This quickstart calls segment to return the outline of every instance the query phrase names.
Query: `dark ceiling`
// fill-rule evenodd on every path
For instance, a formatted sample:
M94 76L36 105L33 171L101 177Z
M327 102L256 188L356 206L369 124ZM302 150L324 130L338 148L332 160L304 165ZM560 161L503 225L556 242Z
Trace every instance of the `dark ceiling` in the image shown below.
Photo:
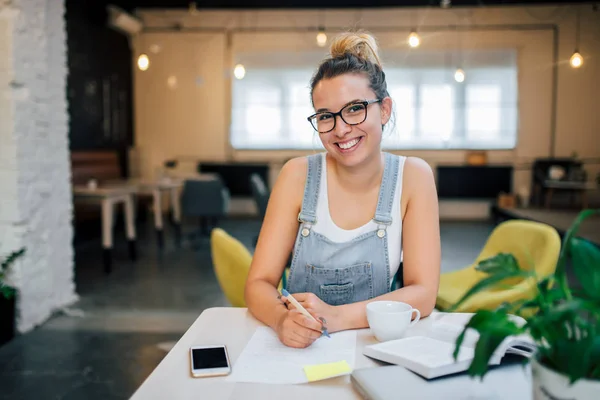
M396 7L440 6L440 0L196 0L197 8L202 9L214 8L223 9L276 8L357 8ZM470 6L529 5L591 3L598 3L598 1L546 0L451 0L452 7ZM92 0L87 3L94 2L109 4L113 4L130 11L136 8L187 8L192 0Z

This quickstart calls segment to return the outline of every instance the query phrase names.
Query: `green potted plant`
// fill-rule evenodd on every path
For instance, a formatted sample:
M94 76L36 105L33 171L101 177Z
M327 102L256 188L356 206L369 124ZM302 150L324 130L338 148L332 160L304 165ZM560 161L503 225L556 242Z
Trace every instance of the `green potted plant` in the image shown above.
M15 316L16 294L16 290L12 287L6 284L5 279L6 274L9 268L18 258L24 254L25 250L21 248L21 250L10 253L5 259L0 262L0 346L11 340L14 336L15 332Z
M494 310L477 310L457 339L454 354L456 359L467 330L472 327L479 335L475 350L475 356L468 370L468 375L482 378L488 370L488 363L493 353L505 338L512 335L527 334L536 342L537 352L530 358L532 370L534 399L600 399L600 249L590 242L576 236L580 224L587 218L600 215L600 209L590 209L580 212L563 238L560 254L554 275L539 280L534 269L522 269L512 254L501 253L480 262L477 268L488 275L474 286L448 311L453 310L473 295L511 278L535 279L536 291L529 298L502 305ZM579 285L570 285L567 278L566 263L570 262ZM524 318L525 324L517 324L511 314L518 315Z

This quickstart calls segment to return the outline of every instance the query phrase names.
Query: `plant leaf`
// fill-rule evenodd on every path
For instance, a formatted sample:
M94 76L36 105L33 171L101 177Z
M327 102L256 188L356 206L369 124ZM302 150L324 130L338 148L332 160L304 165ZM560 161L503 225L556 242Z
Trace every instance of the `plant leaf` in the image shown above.
M0 283L0 292L4 298L8 299L9 300L13 298L15 294L15 289L9 286L5 285L1 282Z
M599 316L600 311L598 303L581 298L573 298L572 300L566 301L553 307L544 317L547 320L552 322L572 320L578 314L582 311L586 311Z
M469 298L476 294L489 288L497 285L506 279L519 277L528 278L535 275L535 271L510 270L497 272L481 280L474 285L453 305L448 308L447 312L453 312Z
M476 330L479 334L479 338L476 345L474 358L470 365L468 372L471 376L482 376L487 372L490 360L496 350L506 337L519 334L524 332L524 328L517 326L506 313L502 312L485 310L479 310L471 318L457 339L455 348L453 355L456 359L459 353L462 342L466 333L469 328Z
M587 240L573 237L570 243L570 250L574 272L584 291L591 299L600 300L600 249Z
M570 251L570 246L571 240L575 237L581 223L587 218L596 214L600 214L600 209L587 209L581 211L577 216L565 235L563 239L556 270L554 275L563 294L566 299L572 299L572 294L568 285L568 282L566 274L566 261Z
M500 253L494 256L483 260L479 262L475 268L477 271L484 272L490 274L504 273L510 271L515 272L520 270L517 259L512 254L508 253Z
M25 249L21 248L20 250L10 253L6 259L0 263L0 270L4 271L8 269L9 266L25 253Z
M577 339L562 337L553 344L550 355L553 360L553 364L557 366L557 370L568 376L571 383L586 376L591 370L591 360L589 351L592 346L593 337L589 336Z

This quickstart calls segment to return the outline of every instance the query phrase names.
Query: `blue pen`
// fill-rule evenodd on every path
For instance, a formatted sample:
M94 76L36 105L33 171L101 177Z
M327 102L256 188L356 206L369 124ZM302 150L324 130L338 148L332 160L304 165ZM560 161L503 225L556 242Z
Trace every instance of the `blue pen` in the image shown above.
M296 308L299 311L304 315L309 318L316 322L318 322L293 296L288 292L284 289L282 289L282 293ZM323 329L322 334L328 337L331 337L328 333L327 329Z

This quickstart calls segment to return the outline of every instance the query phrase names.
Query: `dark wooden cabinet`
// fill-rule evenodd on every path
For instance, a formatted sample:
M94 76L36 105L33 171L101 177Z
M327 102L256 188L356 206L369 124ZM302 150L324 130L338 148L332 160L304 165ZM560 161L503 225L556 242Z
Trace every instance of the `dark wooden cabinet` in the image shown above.
M486 165L482 166L460 165L438 165L436 171L437 174L436 181L439 198L448 199L496 199L501 192L508 193L512 192L513 172L513 166L509 165Z
M131 50L126 36L109 28L106 24L106 9L101 3L87 2L76 0L66 0L66 19L68 62L67 94L69 118L69 134L71 150L125 149L133 144Z

